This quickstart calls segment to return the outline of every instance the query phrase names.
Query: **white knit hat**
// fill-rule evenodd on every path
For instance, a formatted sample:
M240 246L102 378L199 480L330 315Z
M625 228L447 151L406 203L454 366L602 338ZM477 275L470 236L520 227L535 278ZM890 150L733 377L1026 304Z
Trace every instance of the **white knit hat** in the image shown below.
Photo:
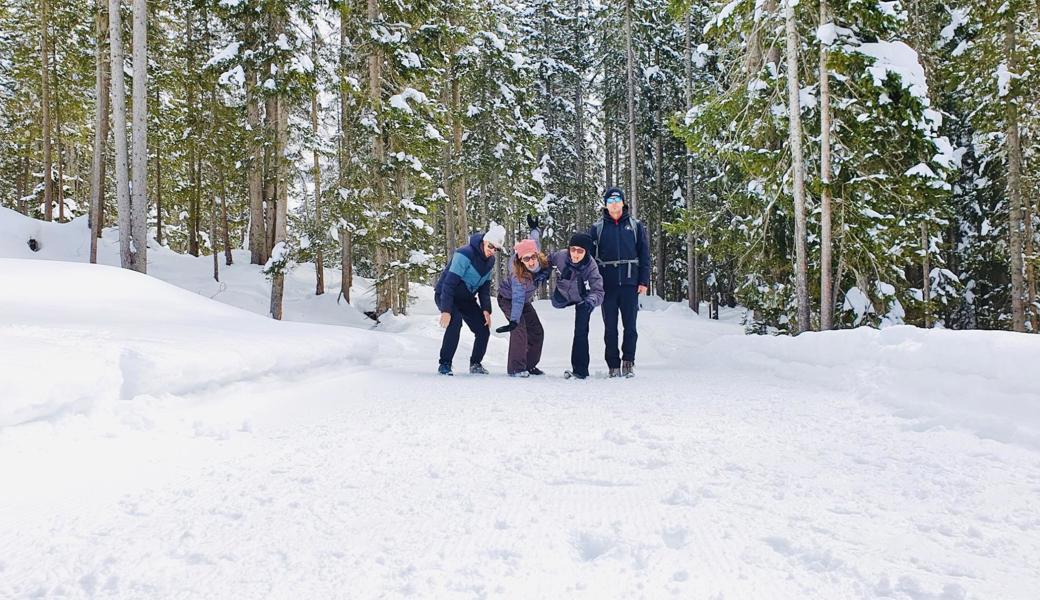
M503 248L505 241L505 231L504 227L496 223L492 222L488 230L483 237L483 241L487 242L499 249Z

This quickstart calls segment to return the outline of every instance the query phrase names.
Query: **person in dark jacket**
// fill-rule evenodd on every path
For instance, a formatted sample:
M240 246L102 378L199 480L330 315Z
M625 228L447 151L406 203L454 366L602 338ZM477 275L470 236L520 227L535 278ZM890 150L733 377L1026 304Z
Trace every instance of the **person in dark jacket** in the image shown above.
M525 377L545 374L537 366L541 356L544 337L544 329L532 303L537 288L548 279L551 272L547 258L540 252L538 236L515 243L513 259L510 265L510 276L500 282L497 301L509 320L508 324L497 329L498 333L510 332L507 371L509 375L515 377Z
M637 340L638 336L636 326L639 296L648 290L650 275L650 246L645 226L631 216L622 189L614 187L607 189L603 197L604 207L601 218L587 231L594 242L593 256L598 264L603 280L605 294L602 306L602 315L605 327L605 355L610 377L633 377ZM619 312L624 330L620 352L618 348L618 318Z
M589 374L589 343L588 339L590 318L594 309L602 303L604 295L603 283L598 266L592 257L593 239L586 234L579 232L572 235L566 249L560 249L548 255L548 264L558 271L556 285L551 295L552 306L561 309L575 306L575 320L571 354L571 370L565 372L565 377L569 378L586 379ZM531 238L538 240L540 236L538 220L529 215L528 224L531 229Z
M487 370L481 364L489 342L491 317L490 284L495 260L494 255L501 250L504 243L505 231L501 225L493 224L487 233L471 235L468 245L458 248L454 253L450 262L437 281L434 292L435 301L441 313L440 326L446 329L440 351L438 372L443 375L452 375L452 361L458 345L463 321L476 336L470 360L470 372L476 374L488 374Z

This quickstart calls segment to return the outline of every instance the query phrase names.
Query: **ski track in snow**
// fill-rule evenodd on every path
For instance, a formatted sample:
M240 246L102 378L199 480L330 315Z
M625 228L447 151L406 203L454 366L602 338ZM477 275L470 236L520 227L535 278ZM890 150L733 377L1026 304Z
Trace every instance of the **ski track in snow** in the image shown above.
M1040 519L1035 502L1040 489L1040 461L1035 451L896 416L882 407L841 393L737 368L698 367L696 349L680 341L698 338L701 321L676 322L652 311L641 316L644 352L635 380L564 381L556 374L566 367L564 334L551 334L546 344L548 378L517 381L503 376L505 338L494 337L487 364L496 375L443 378L431 373L440 331L431 322L395 339L368 369L319 368L293 378L275 376L177 396L136 398L149 408L126 409L98 435L92 419L30 424L0 433L0 475L15 486L0 501L0 597L367 598L562 598L1031 598L1040 584ZM550 332L566 331L570 314L539 308ZM457 356L464 364L470 346L464 341Z

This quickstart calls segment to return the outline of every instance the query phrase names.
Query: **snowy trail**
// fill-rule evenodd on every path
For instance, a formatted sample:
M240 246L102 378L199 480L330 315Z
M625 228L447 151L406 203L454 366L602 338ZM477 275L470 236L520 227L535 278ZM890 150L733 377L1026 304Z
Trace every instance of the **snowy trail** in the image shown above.
M1030 445L1008 444L897 411L845 391L708 355L737 328L656 310L643 313L637 379L563 381L571 314L538 305L547 327L546 379L510 380L504 372L505 338L492 338L488 377L431 375L440 334L430 314L386 324L400 333L381 337L370 367L321 366L295 375L280 373L189 393L145 396L100 415L0 430L0 479L12 493L0 494L0 597L341 598L975 598L1030 599L1040 587L1040 454ZM469 348L465 340L455 362L464 364ZM521 402L512 397L518 388L529 393Z

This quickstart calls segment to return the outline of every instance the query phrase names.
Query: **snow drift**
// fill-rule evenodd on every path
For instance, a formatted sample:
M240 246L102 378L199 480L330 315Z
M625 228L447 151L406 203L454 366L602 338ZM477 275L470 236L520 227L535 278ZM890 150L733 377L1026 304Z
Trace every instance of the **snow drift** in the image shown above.
M0 400L0 427L75 413L88 413L145 395L177 394L275 373L295 372L329 364L364 364L377 350L374 334L358 329L331 329L313 325L278 322L201 297L150 277L118 268L88 264L0 259L5 291L0 300L4 321L0 328L0 374L5 390Z

